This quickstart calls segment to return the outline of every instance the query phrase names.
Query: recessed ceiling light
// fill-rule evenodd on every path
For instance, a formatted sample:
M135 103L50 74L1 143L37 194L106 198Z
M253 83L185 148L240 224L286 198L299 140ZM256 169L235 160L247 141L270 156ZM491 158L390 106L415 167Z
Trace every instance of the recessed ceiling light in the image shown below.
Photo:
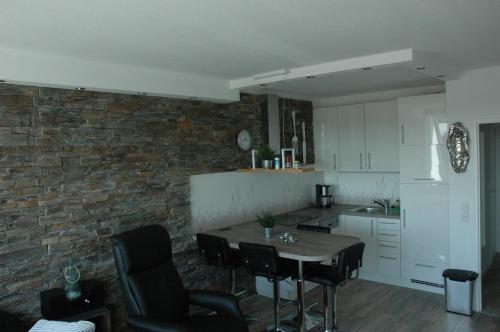
M365 71L366 71L374 69L371 67L365 67L361 69Z
M427 68L425 67L418 67L415 69L420 70L424 70Z
M306 76L307 79L312 79L316 77L313 75L309 75L311 76Z
M439 75L435 77L439 78L443 78L446 76L444 75Z
M83 91L87 88L81 87L76 87L75 90L79 91Z
M259 84L259 86L263 87L267 86L267 84Z

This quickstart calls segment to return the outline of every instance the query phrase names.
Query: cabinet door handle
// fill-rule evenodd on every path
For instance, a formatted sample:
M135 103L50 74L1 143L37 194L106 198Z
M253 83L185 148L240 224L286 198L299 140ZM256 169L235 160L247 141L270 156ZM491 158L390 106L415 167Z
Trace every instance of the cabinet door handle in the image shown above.
M393 257L383 256L379 256L380 258L393 260L397 260L397 258Z
M363 168L362 161L362 153L360 153L360 170L364 169Z
M403 227L406 228L406 211L407 210L403 209Z
M386 236L393 236L394 237L399 235L396 234L383 233L379 233L379 235Z
M371 170L371 155L372 154L368 153L368 169Z
M379 244L379 247L392 248L398 248L398 246L394 246L388 245Z
M434 178L414 178L414 180L419 181L433 181L436 179Z
M334 153L333 156L333 161L334 165L333 166L334 170L337 170L336 154L337 153Z
M398 224L395 222L387 222L379 221L380 224L396 225Z
M401 125L401 143L404 144L405 144L405 129L404 125Z
M372 218L371 223L371 237L375 236L374 235L374 222Z
M436 267L434 266L422 264L417 264L419 263L415 264L415 266L421 267L430 268L434 269Z

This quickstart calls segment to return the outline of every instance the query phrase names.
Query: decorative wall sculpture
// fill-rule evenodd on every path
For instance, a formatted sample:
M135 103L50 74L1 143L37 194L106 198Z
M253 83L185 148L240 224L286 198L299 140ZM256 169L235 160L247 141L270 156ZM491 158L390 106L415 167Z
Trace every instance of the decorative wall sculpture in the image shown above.
M450 156L451 165L456 173L463 173L466 171L469 161L469 135L468 131L461 122L455 122L450 126L448 136L447 142L447 146Z

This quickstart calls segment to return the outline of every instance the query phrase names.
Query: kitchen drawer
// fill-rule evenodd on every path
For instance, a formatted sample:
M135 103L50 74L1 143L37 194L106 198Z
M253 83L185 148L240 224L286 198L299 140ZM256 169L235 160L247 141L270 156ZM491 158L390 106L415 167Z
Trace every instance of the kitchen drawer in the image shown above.
M442 287L444 283L442 273L447 267L447 265L430 262L421 260L407 259L404 265L404 270L405 276L409 278L412 283L422 284L431 286L436 287Z
M392 276L401 276L401 262L400 255L398 254L387 252L378 252L378 273L380 274Z
M398 230L389 230L379 229L378 232L378 240L380 241L399 242L400 242L400 231Z
M378 229L380 233L380 230L387 230L400 231L401 227L400 224L400 220L394 219L379 219L378 222Z
M400 255L401 251L400 244L399 242L381 241L379 239L378 244L378 252L387 252L396 254Z

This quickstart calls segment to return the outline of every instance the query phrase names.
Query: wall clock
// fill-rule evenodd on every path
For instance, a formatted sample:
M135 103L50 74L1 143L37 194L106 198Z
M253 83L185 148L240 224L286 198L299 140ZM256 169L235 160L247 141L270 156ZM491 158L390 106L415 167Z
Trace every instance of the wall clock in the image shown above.
M247 151L251 148L252 142L252 138L250 134L247 130L241 130L238 135L237 137L237 141L238 145L242 150Z

